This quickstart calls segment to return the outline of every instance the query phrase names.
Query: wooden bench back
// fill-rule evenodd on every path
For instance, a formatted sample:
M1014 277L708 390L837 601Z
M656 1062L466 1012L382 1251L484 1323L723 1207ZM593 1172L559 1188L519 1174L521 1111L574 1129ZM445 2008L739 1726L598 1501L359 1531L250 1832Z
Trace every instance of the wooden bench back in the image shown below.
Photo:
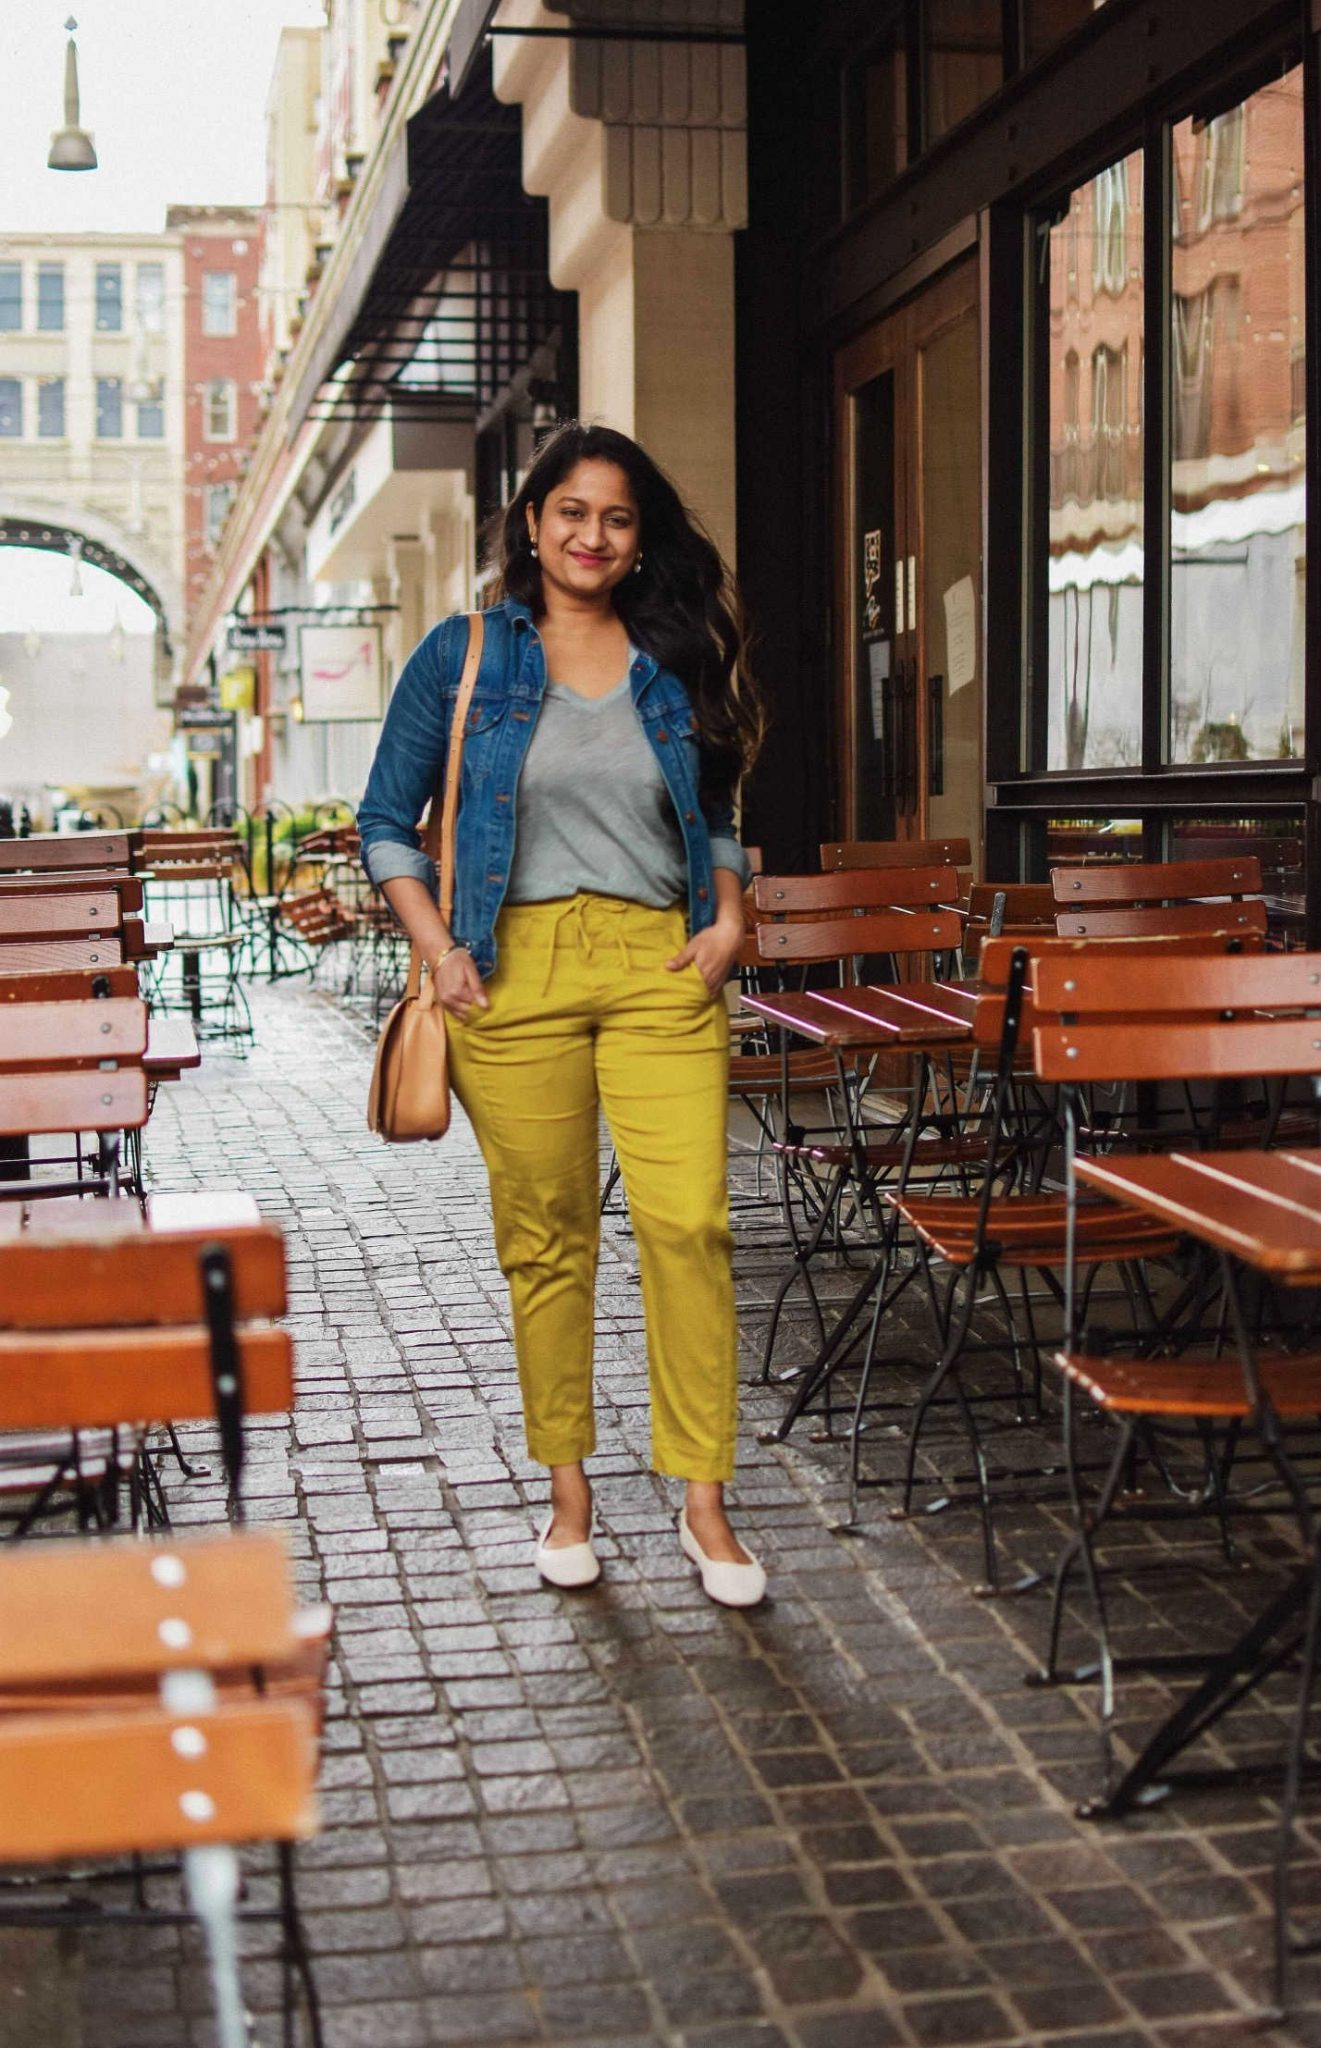
M220 1539L30 1545L11 1555L0 1578L0 1686L63 1685L68 1691L45 1711L0 1713L0 1860L28 1862L138 1850L174 1850L213 1841L294 1840L315 1826L315 1712L310 1697L221 1699L186 1711L125 1689L119 1705L86 1707L77 1691L90 1682L124 1688L183 1670L221 1675L235 1667L285 1667L299 1652L301 1633L285 1546L274 1534L232 1534Z
M134 844L139 835L125 831L33 835L24 839L0 840L0 873L40 872L47 870L93 869L128 869L132 864Z
M125 1853L185 1850L203 1844L295 1840L315 1832L315 1718L310 1705L290 1700L258 1700L226 1706L205 1716L147 1712L23 1715L0 1721L0 1808L5 1815L0 1860L31 1863Z
M121 913L136 912L142 909L144 887L142 879L126 870L106 870L96 868L84 870L48 870L38 873L0 874L0 899L6 898L101 891L112 891L117 899Z
M125 960L125 944L121 934L108 937L77 936L52 939L11 938L0 943L0 974L11 976L52 972L83 971L122 966Z
M0 1073L32 1067L81 1066L102 1061L129 1062L142 1059L147 1047L148 1015L146 1004L136 997L107 998L103 1000L17 1004L0 1010Z
M12 1207L0 1208L0 1327L30 1331L201 1324L207 1314L199 1258L210 1245L223 1244L229 1256L234 1312L239 1321L280 1317L287 1309L283 1236L276 1224L260 1217L250 1196L222 1195L149 1196L144 1205L132 1200L90 1203L74 1198L34 1204L26 1216Z
M84 1132L114 1132L142 1128L148 1117L148 1082L141 1063L106 1073L90 1068L49 1071L38 1070L0 1075L0 1135L13 1137Z
M1033 988L1039 1019L1033 1038L1037 1075L1048 1081L1180 1081L1318 1074L1321 1070L1321 953L1185 959L1175 976L1161 960L1093 959L1085 951L1071 960L1059 955L1037 962Z
M7 973L5 956L0 952L0 1005L92 1000L97 995L117 998L136 997L139 992L137 968L131 964L101 968L68 969L16 974Z
M1243 901L1191 902L1126 908L1101 908L1087 911L1069 910L1058 913L1056 929L1062 937L1133 938L1146 936L1267 932L1268 916L1265 903L1259 898Z
M948 950L958 945L962 927L958 913L948 910L934 912L893 910L854 916L792 922L758 922L754 930L760 961L790 961L802 964L851 959L856 956Z
M1190 933L1088 938L1066 937L1045 929L1029 936L1008 936L984 941L979 960L979 981L1000 988L1007 986L1013 953L1021 947L1027 950L1034 964L1045 959L1090 957L1096 959L1154 959L1256 955L1264 949L1264 935L1259 931L1236 933Z
M1131 906L1184 902L1216 896L1238 898L1260 893L1262 887L1261 862L1256 856L1156 863L1101 863L1082 866L1057 866L1052 870L1051 883L1056 904Z
M972 853L970 839L954 837L945 839L831 842L821 843L819 850L821 865L824 870L864 869L869 867L932 866L967 868L971 863Z
M955 905L959 892L958 876L950 865L921 866L916 865L797 875L755 875L751 890L754 907L761 916L804 914L819 916L831 912L932 905L942 907Z
M220 1670L240 1665L284 1663L296 1655L295 1600L287 1545L277 1533L236 1531L221 1536L136 1542L21 1544L8 1551L0 1578L0 1687L27 1682L157 1674L180 1668Z
M1031 883L1001 884L986 882L972 882L969 888L966 908L969 922L978 921L989 925L999 897L1004 897L1003 920L1006 925L1042 926L1054 930L1056 907L1051 885Z
M119 897L113 889L103 890L0 896L0 965L3 961L3 946L12 940L59 938L71 935L96 936L120 931L125 918Z

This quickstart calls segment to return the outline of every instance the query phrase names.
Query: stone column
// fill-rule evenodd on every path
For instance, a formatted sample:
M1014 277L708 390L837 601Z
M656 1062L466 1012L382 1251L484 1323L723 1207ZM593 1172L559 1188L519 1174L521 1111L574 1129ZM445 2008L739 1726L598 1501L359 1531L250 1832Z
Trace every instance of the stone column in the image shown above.
M496 95L523 105L523 183L549 200L551 281L579 295L580 412L636 436L669 472L732 562L735 537L734 343L733 232L746 222L744 56L739 46L499 38L494 39ZM741 28L742 0L537 0L504 0L496 20L503 26L663 25Z

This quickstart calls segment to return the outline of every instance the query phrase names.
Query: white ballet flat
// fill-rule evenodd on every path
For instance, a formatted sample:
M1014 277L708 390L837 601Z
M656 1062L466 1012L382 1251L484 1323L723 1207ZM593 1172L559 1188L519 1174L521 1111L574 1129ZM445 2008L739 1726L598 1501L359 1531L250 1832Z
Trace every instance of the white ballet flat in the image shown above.
M577 1544L550 1548L546 1542L554 1521L553 1513L542 1531L535 1550L535 1563L538 1574L546 1582L562 1589L585 1588L597 1582L601 1576L602 1567L590 1539Z
M708 1558L688 1525L685 1505L679 1517L678 1528L681 1547L686 1555L699 1569L704 1591L713 1602L729 1607L744 1608L756 1606L764 1599L767 1588L766 1574L760 1562L752 1556L744 1563L712 1560Z

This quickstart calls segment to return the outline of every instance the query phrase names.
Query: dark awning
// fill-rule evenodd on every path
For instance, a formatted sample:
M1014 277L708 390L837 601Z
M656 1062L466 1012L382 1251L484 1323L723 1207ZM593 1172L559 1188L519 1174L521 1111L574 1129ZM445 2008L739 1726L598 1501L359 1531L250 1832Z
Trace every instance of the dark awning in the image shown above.
M521 188L521 109L496 102L490 87L490 56L483 53L459 99L442 89L412 119L383 177L371 217L341 293L342 315L329 326L299 385L290 420L291 438L306 417L374 417L388 405L400 416L478 420L565 321L565 300L548 283L547 205ZM346 362L356 365L352 379L333 387L327 382Z

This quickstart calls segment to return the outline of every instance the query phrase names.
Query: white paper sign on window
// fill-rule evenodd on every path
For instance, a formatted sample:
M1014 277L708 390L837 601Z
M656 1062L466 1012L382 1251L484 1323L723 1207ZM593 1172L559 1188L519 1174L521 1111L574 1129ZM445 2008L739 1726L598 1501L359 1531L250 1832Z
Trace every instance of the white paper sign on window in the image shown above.
M383 681L381 631L377 625L302 627L300 639L301 691L304 723L344 721L378 721L383 713Z

